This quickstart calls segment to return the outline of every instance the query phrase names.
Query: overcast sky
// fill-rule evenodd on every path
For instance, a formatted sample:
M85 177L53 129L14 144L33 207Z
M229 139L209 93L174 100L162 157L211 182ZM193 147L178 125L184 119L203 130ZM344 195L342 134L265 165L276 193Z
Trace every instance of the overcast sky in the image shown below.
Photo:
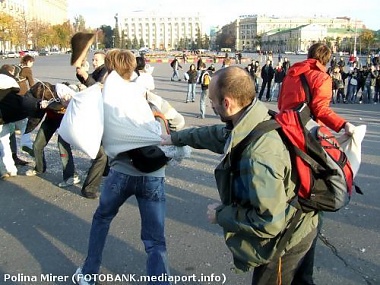
M284 0L267 0L263 1L251 0L193 0L189 1L173 0L140 0L135 1L117 0L109 0L97 2L92 0L68 0L69 10L69 18L72 22L74 17L81 15L85 18L87 26L95 28L105 24L113 27L115 23L114 17L117 12L120 15L131 11L142 10L146 11L151 10L172 12L175 13L202 13L206 18L205 26L216 25L224 25L234 20L240 15L264 14L268 16L319 16L340 17L345 16L363 21L367 28L375 30L380 29L380 22L378 19L378 15L380 8L379 0L346 0L342 1L332 0Z

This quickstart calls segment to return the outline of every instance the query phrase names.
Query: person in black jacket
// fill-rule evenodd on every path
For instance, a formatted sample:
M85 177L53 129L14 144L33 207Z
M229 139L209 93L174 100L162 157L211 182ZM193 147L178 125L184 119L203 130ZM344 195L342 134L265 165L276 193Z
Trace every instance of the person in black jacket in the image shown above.
M259 95L259 100L261 100L264 92L265 87L267 87L266 98L267 102L270 99L271 83L273 79L274 75L274 70L273 68L270 60L267 60L265 65L262 67L261 71L262 83Z
M18 84L10 71L11 67L8 65L3 65L0 69L0 151L1 155L0 160L0 176L2 180L17 175L17 170L12 155L9 138L11 133L11 129L9 124L26 118L30 116L34 117L42 109L47 107L48 103L46 100L42 100L34 97L28 92L23 96L18 95L20 88Z
M98 194L103 175L107 175L108 171L108 160L107 156L104 151L103 146L101 146L95 159L92 160L92 163L89 169L81 190L81 194L86 198L93 199L97 198ZM77 77L80 81L83 84L87 87L97 83L103 83L105 79L107 74L107 70L104 63L105 57L105 52L99 51L94 53L94 56L92 61L94 70L90 75L82 68L77 68Z

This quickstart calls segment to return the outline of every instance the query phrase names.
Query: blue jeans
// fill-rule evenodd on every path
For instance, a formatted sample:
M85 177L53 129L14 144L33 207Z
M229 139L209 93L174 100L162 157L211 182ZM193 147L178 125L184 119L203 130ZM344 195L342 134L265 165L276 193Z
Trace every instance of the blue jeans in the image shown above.
M196 87L196 83L188 83L188 91L187 95L186 102L193 101L195 100Z
M201 91L200 104L200 113L202 118L205 118L206 109L206 105L208 97L209 90L207 89Z
M177 77L177 80L180 80L179 73L177 69L173 69L173 73L171 79L172 80L174 80L175 77Z
M349 103L354 103L356 102L357 92L357 85L353 85L349 84L347 88L347 99Z
M96 274L99 272L102 259L102 255L111 222L118 212L119 209L130 196L135 195L137 200L141 218L141 238L144 244L147 255L147 275L152 276L159 276L162 274L170 275L166 251L166 245L164 233L165 216L166 208L164 185L164 177L136 176L130 176L116 171L111 168L103 186L98 207L93 217L92 225L89 239L88 254L82 269L83 274ZM159 282L153 284L171 284L168 282Z

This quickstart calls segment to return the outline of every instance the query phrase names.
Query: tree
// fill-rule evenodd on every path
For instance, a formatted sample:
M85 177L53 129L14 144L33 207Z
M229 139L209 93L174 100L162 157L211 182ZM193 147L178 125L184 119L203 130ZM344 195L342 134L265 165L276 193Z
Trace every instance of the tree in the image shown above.
M225 31L222 31L222 33L218 34L216 38L216 43L221 49L222 47L229 48L235 48L235 46L236 36L232 35L232 34Z
M73 24L74 28L74 32L86 32L86 28L85 24L86 24L84 17L81 15L74 17L74 22Z
M132 49L138 49L138 41L136 37L137 36L135 36L132 42Z
M112 48L113 40L112 35L113 37L113 31L111 27L111 26L102 25L100 29L102 30L104 38L102 43L103 43L105 48Z
M364 45L368 52L369 54L370 52L371 47L374 42L375 37L373 32L370 30L363 30L359 37L360 37L361 41Z
M143 39L141 37L139 43L141 49L141 47L145 47L145 44Z
M125 48L130 50L131 48L132 50L132 42L128 37L126 40Z
M204 49L209 49L210 47L210 38L206 35L208 34L204 34L203 39L202 37L201 48Z
M113 47L121 48L122 46L121 47L121 42L119 32L118 26L116 26L113 30Z
M66 48L70 46L71 32L70 22L68 21L60 25L56 25L52 26L52 29L54 32L53 42L52 45L55 44L59 46L60 48L61 49Z

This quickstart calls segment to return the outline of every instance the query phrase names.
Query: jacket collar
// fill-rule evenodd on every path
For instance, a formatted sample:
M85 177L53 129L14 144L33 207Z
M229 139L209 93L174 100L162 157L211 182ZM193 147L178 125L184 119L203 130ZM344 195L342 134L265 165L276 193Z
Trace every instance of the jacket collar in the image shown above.
M268 113L268 108L260 101L255 98L242 115L237 124L231 131L229 140L226 145L225 153L229 153L231 150L231 148L235 146L241 141L261 122L270 119L270 115Z

